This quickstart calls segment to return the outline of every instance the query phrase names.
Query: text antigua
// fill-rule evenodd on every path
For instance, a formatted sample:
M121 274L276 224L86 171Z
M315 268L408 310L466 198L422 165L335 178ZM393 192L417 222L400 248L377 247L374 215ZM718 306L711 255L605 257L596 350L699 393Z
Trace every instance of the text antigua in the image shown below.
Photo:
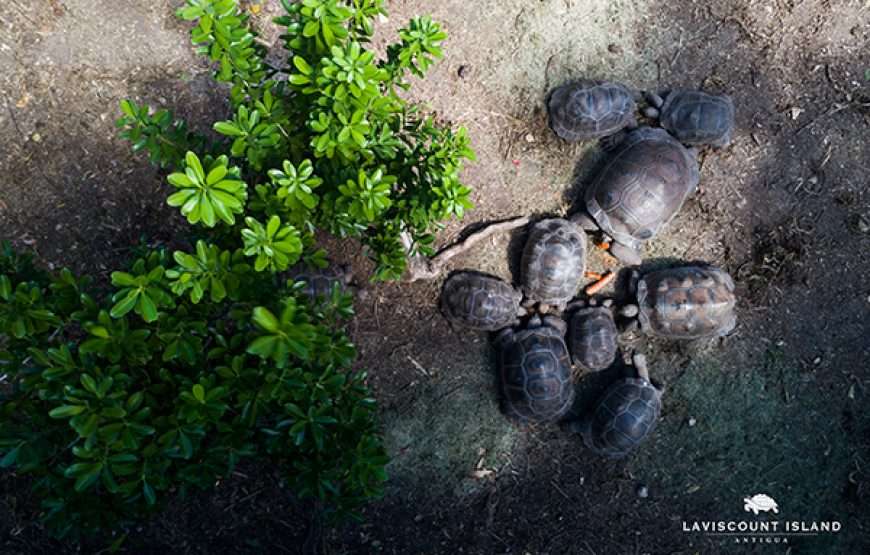
M768 533L810 533L839 532L842 524L838 521L755 521L701 521L689 522L683 521L683 532L692 532L720 533L731 532Z

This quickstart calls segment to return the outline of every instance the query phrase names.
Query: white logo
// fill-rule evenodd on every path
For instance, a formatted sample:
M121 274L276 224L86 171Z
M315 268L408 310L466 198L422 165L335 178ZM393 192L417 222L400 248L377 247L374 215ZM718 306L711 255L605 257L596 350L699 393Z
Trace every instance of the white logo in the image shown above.
M753 496L744 498L744 510L747 512L752 512L756 515L758 515L760 511L767 512L772 511L774 514L779 512L777 502L766 494L757 494Z

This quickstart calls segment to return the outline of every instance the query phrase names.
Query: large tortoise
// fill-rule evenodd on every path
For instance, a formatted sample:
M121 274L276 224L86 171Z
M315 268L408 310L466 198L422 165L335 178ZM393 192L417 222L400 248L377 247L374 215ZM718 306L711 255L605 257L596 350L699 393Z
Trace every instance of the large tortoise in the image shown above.
M662 391L651 383L645 357L639 353L632 357L636 376L623 378L611 385L597 401L593 410L587 417L572 425L573 429L580 432L587 446L596 453L613 458L624 457L637 447L654 430L661 411L661 399Z
M533 226L523 252L521 266L521 282L527 306L538 302L540 312L546 312L551 305L560 310L577 294L584 276L586 265L586 236L583 230L573 222L558 218L541 220Z
M590 371L600 371L610 366L616 358L618 332L613 316L611 299L606 299L600 306L594 298L587 301L575 301L568 306L568 310L575 310L569 320L569 331L567 335L567 344L574 363L580 369Z
M626 87L618 83L588 80L583 80L561 86L552 91L548 100L549 125L558 136L568 141L590 140L611 135L627 127L637 127L636 115L637 107L634 94Z
M509 284L498 278L471 271L455 272L446 280L441 293L441 308L448 320L467 327L484 331L495 331L518 323L518 316L525 315L525 309L519 306L523 295Z
M700 265L672 268L650 272L642 276L637 271L633 272L629 285L630 291L636 298L636 304L629 304L622 308L621 314L634 320L646 334L672 339L695 339L725 335L732 331L736 324L734 282L728 273L712 265Z
M650 92L645 95L650 105L644 111L645 115L660 119L661 126L670 132L685 145L709 145L717 147L724 147L730 143L735 123L735 109L732 99L726 95L712 95L699 91L674 90L660 96Z
M565 331L565 322L553 316L546 316L542 319L536 315L530 319L525 329L518 331L509 328L501 332L496 340L501 394L502 411L508 416L523 423L556 421L568 412L573 402L575 393L571 375L571 366L568 351L563 338Z
M695 152L686 148L663 129L643 127L630 132L614 147L614 151L608 162L586 190L585 197L586 213L579 212L571 219L587 230L599 229L612 240L610 247L611 254L626 264L635 265L641 262L640 249L643 243L656 235L678 212L686 199L696 188L699 182L699 170Z

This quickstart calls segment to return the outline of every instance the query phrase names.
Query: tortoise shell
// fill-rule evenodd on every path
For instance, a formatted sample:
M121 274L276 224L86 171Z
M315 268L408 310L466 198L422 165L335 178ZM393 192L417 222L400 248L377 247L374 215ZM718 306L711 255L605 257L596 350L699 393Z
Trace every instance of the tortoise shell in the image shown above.
M353 277L348 266L330 263L326 268L311 268L301 264L290 269L290 278L298 282L305 282L301 292L313 300L329 297L332 293L333 287L337 284L342 293L346 292Z
M734 282L728 273L714 266L691 266L656 271L644 275L637 284L638 319L643 330L652 335L675 339L692 339L724 335L730 332L736 325Z
M565 415L572 405L575 393L571 377L571 368L568 350L562 337L564 330L547 323L539 325L535 316L527 328L517 332L506 330L497 342L500 385L502 396L502 410L506 415L522 422L539 422L554 421Z
M677 214L686 198L696 189L699 181L699 169L695 154L687 149L663 129L644 127L633 131L619 144L611 158L586 191L586 206L590 215L604 232L617 242L637 250L643 242L652 238Z
M522 287L523 291L528 298L546 305L563 305L575 296L582 282L586 265L586 236L584 231L573 223L563 219L546 219L534 225L524 248L521 265Z
M698 91L673 91L667 95L661 109L660 124L683 143L691 145L701 145L708 144L719 147L727 146L730 142L735 123L735 109L732 99L726 95L712 95Z
M599 371L608 367L614 362L617 351L617 343L618 333L612 312L609 308L601 306L589 306L576 311L571 316L567 343L574 363L582 369L592 371Z
M496 331L511 325L516 321L522 296L513 286L498 278L473 272L457 272L447 279L441 292L441 307L446 317L451 321L464 326L484 331Z
M636 104L632 94L625 86L615 83L586 80L567 84L554 89L548 100L549 125L558 136L568 141L574 141L594 139L613 134L626 127L636 126Z
M598 401L589 420L584 438L588 447L599 454L615 458L623 457L632 451L654 430L661 411L661 392L644 378L623 378L610 386Z

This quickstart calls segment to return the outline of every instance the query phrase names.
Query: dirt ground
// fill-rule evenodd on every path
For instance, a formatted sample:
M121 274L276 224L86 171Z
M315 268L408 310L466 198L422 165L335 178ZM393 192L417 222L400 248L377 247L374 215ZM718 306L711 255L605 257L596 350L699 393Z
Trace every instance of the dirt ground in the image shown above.
M622 348L647 353L654 379L666 384L663 414L655 435L634 455L617 462L594 457L577 438L554 427L518 429L497 412L492 350L485 335L450 330L436 308L441 281L375 285L351 327L382 410L384 433L392 458L387 495L364 510L364 522L326 528L326 553L807 553L870 553L870 419L866 410L870 378L870 4L864 0L805 0L692 2L607 0L394 0L377 37L381 44L412 15L429 13L449 31L445 60L411 93L445 119L468 127L480 160L464 173L477 207L463 222L450 224L440 238L446 245L468 225L527 213L538 217L570 211L602 156L598 145L561 143L547 130L544 99L548 89L574 77L610 78L653 91L687 86L731 94L737 107L737 133L731 147L703 153L700 189L645 251L644 269L693 260L705 260L727 269L739 284L739 327L726 339L691 347L626 336ZM176 0L5 0L0 5L0 237L37 252L42 262L102 276L128 259L140 238L170 246L182 224L167 205L161 175L114 136L117 101L125 96L171 107L199 130L228 111L221 91L211 83L208 67L191 53L186 27L172 17ZM286 495L273 471L253 465L242 469L213 493L174 503L167 515L132 531L125 545L130 553L297 553L308 532L308 506ZM683 532L683 520L744 520L743 498L758 492L775 498L783 520L838 520L843 530L836 534L792 536L786 544L737 544L733 537ZM47 537L35 518L39 508L19 479L7 474L0 479L0 548L5 553L73 552ZM479 246L454 262L451 269L473 268L513 279L522 232ZM366 272L353 244L332 250ZM594 394L606 378L585 378L580 401ZM265 20L279 8L267 0L259 17L269 40L275 37ZM591 269L606 269L610 260L594 252Z

